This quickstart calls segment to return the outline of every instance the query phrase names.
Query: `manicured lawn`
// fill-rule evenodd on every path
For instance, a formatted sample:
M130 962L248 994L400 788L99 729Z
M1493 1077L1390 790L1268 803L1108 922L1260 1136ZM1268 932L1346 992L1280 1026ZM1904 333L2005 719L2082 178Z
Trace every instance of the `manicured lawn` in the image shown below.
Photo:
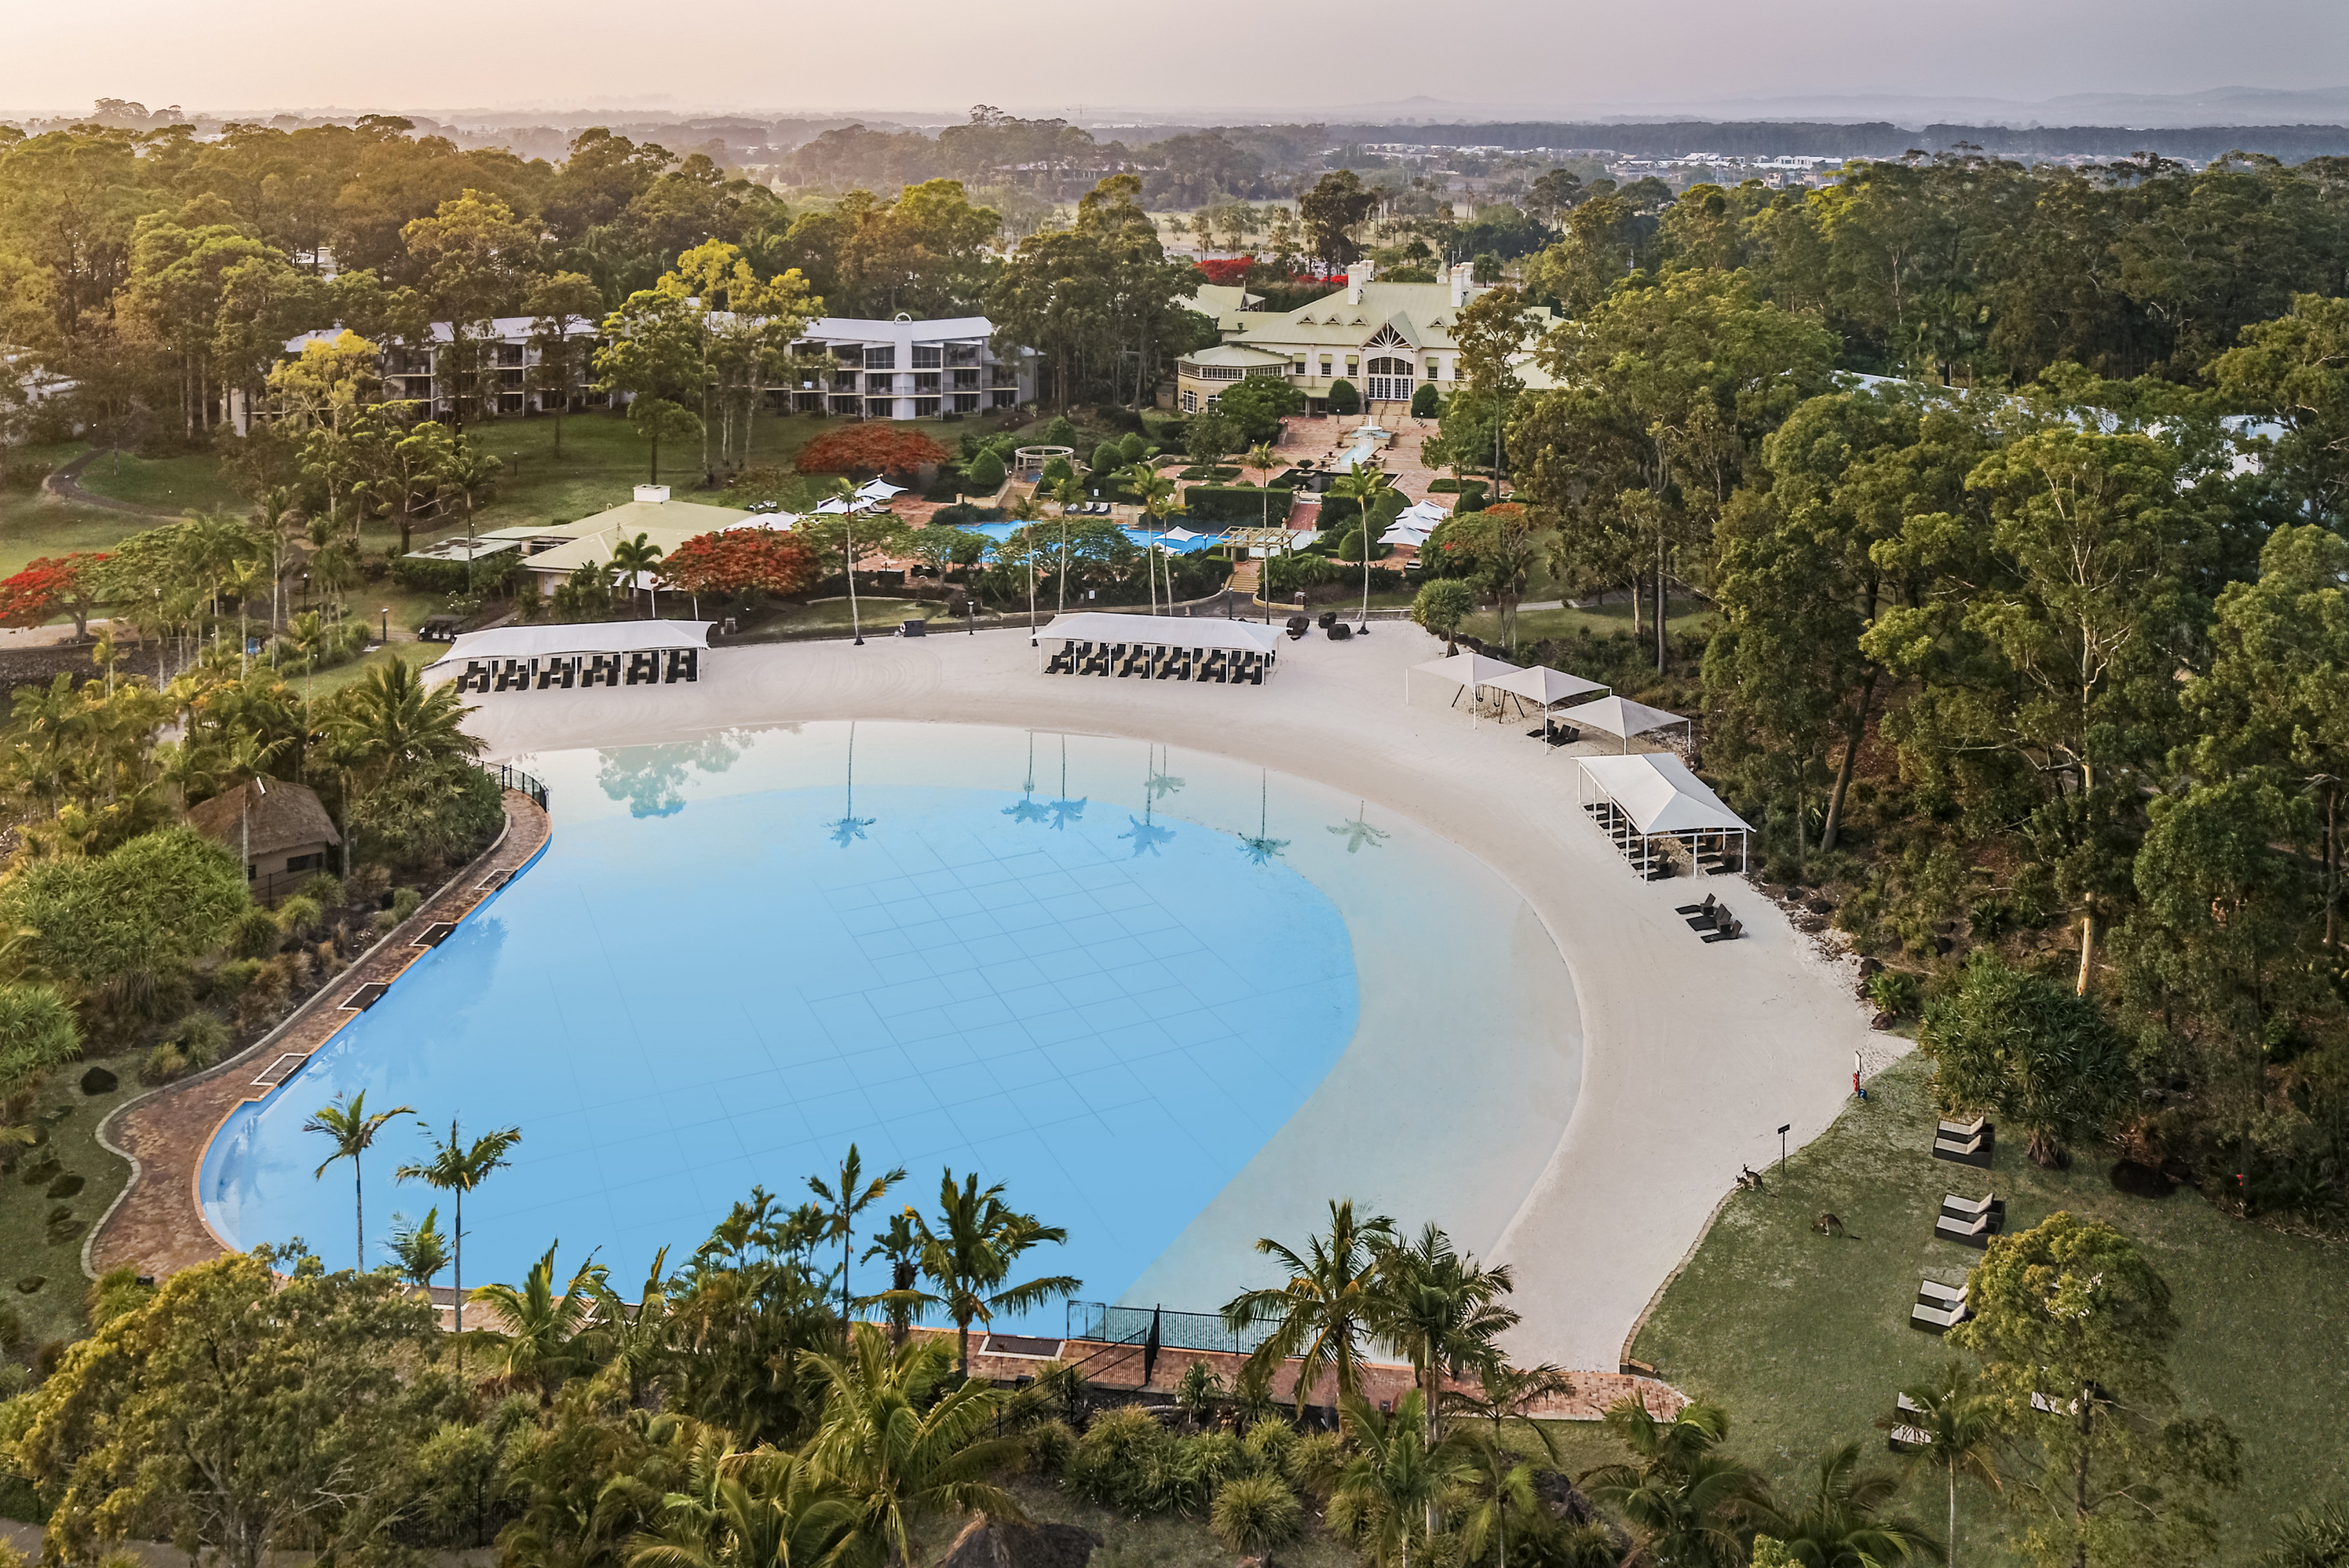
M855 621L867 637L890 634L903 620L918 615L945 628L949 624L946 602L872 597L860 593L856 603ZM851 608L845 597L784 608L777 618L761 622L759 631L798 634L828 631L848 634L852 628Z
M1634 625L1630 604L1610 602L1586 609L1566 608L1519 612L1516 633L1519 643L1532 643L1548 639L1565 640L1584 632L1596 635L1630 633ZM1709 625L1714 615L1710 608L1682 603L1668 617L1668 627L1674 633L1699 631ZM1482 610L1464 623L1464 632L1490 641L1500 635L1501 618L1497 610ZM1653 635L1652 624L1643 614L1640 624L1650 637Z
M12 574L36 557L61 555L78 551L100 551L156 521L88 506L63 502L43 492L9 492L0 495L0 575Z
M1856 1439L1880 1455L1872 1421L1889 1411L1896 1388L1928 1374L1952 1352L1906 1322L1922 1270L1961 1271L1980 1255L1931 1234L1941 1195L1994 1191L2007 1201L2010 1230L2028 1228L2059 1209L2105 1221L2139 1241L2168 1283L2182 1326L2172 1364L2187 1408L2223 1416L2243 1444L2244 1487L2223 1503L2224 1563L2249 1562L2274 1517L2306 1503L2341 1497L2341 1477L2349 1471L2349 1432L2335 1417L2349 1398L2349 1247L2293 1236L2226 1218L2189 1189L2158 1202L2125 1197L2111 1189L2104 1159L2077 1158L2069 1172L2039 1171L2023 1159L2021 1140L2002 1128L1990 1172L1932 1160L1927 1063L1913 1056L1887 1069L1823 1137L1767 1174L1768 1192L1733 1196L1640 1335L1633 1353L1688 1393L1722 1403L1733 1416L1733 1447L1783 1484L1823 1448ZM1968 1561L1989 1563L1990 1509L1978 1502L1961 1539ZM1809 1229L1822 1211L1840 1216L1848 1233L1836 1240ZM1941 1514L1925 1500L1910 1500L1930 1520Z
M41 1089L35 1118L47 1126L47 1142L17 1152L15 1169L0 1180L0 1304L17 1315L26 1328L28 1349L45 1341L78 1335L86 1282L79 1269L82 1241L128 1180L129 1163L97 1144L94 1130L114 1106L144 1091L136 1076L139 1056L88 1058L58 1070ZM119 1086L111 1093L85 1097L78 1084L92 1066L103 1066L117 1075ZM48 1215L61 1208L79 1225L65 1241L48 1241ZM80 1177L81 1188L68 1196L50 1197L47 1191L66 1177ZM34 1185L23 1180L52 1159L58 1169ZM21 1286L36 1278L43 1283L28 1294Z
M82 487L92 493L141 505L177 511L220 510L238 514L247 510L248 502L222 481L219 459L208 453L148 459L128 452L105 452L97 457L79 477Z

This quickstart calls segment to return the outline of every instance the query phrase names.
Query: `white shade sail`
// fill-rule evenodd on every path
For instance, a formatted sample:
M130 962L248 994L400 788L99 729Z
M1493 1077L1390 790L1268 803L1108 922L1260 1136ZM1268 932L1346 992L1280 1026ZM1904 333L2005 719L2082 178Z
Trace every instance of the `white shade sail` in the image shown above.
M1611 695L1575 707L1573 719L1578 725L1619 736L1628 747L1629 738L1677 725L1688 725L1688 718Z
M1090 642L1268 653L1276 649L1285 634L1279 628L1217 617L1182 617L1128 614L1102 612L1081 612L1057 615L1040 630L1040 635Z
M856 494L862 499L877 503L885 501L905 492L905 487L894 486L880 479L875 479L858 488Z
M1413 503L1399 514L1398 521L1423 522L1432 527L1449 520L1451 514L1429 501L1423 500Z
M706 647L711 623L694 621L629 621L533 626L513 625L465 634L457 637L433 666L472 659L520 659L595 654L618 654Z
M1428 531L1420 530L1399 521L1388 529L1381 537L1380 542L1393 545L1409 545L1415 548L1423 545L1429 536Z
M1697 832L1747 832L1752 830L1675 756L1650 753L1631 756L1582 758L1578 760L1586 787L1594 787L1616 803L1642 835L1672 835Z
M1536 666L1494 679L1487 684L1547 707L1577 697L1610 692L1609 686L1547 666Z

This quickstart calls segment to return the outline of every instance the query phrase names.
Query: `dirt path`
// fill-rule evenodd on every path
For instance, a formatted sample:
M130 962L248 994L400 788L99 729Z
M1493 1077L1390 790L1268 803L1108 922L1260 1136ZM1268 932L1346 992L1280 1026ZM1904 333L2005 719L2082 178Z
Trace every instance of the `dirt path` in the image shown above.
M85 489L79 482L81 475L95 459L109 455L109 449L88 452L51 471L44 480L44 489L51 495L62 500L137 516L161 519L176 519L184 514L181 510L158 508L104 496Z

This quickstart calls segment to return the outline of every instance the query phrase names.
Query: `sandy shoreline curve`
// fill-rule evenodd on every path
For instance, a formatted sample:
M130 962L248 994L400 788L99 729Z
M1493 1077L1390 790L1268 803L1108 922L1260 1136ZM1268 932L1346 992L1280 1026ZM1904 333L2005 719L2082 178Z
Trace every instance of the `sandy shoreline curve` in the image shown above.
M1553 751L1525 737L1526 725L1473 725L1436 683L1422 680L1405 707L1403 671L1443 652L1441 642L1406 624L1381 624L1367 639L1284 643L1278 673L1260 687L1042 676L1025 631L741 647L705 654L696 685L476 695L469 725L499 760L550 750L676 741L727 728L803 720L867 718L1045 727L1158 741L1278 769L1406 817L1486 863L1526 903L1508 946L1520 954L1553 944L1571 982L1518 1005L1573 1008L1579 1079L1563 1130L1528 1187L1512 1181L1504 1209L1454 1226L1460 1241L1515 1267L1524 1322L1509 1346L1517 1358L1613 1370L1628 1333L1743 1166L1775 1159L1782 1122L1797 1146L1824 1130L1847 1097L1855 1049L1883 1056L1842 966L1818 961L1777 909L1737 878L1641 882L1576 803L1572 748ZM1672 912L1709 890L1736 907L1749 939L1704 945ZM1311 1141L1285 1152L1277 1138L1248 1173L1295 1201L1298 1184L1319 1175ZM1240 1202L1176 1244L1226 1247L1263 1216ZM1419 1043L1433 1062L1487 1074L1507 1070L1438 1037ZM1381 1127L1371 1125L1346 1163L1374 1171ZM1519 984L1509 954L1495 954L1495 985ZM1454 1128L1464 1177L1482 1161ZM1148 1274L1128 1296L1148 1300Z

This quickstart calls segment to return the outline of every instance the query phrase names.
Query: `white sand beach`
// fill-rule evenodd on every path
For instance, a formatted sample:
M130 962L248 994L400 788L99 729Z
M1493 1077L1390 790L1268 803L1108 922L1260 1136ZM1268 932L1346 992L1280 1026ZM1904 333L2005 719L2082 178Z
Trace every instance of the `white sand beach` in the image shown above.
M1550 1149L1484 1150L1454 1126L1396 1177L1422 1200L1456 1193L1441 1216L1402 1199L1385 1204L1402 1219L1443 1218L1462 1243L1516 1268L1524 1323L1510 1348L1521 1359L1612 1371L1637 1317L1692 1243L1741 1166L1775 1161L1783 1122L1796 1147L1826 1128L1847 1097L1855 1049L1879 1067L1898 1040L1870 1032L1847 965L1823 961L1769 903L1737 878L1640 882L1575 801L1574 748L1547 749L1525 736L1526 723L1472 725L1441 682L1420 680L1406 708L1403 670L1443 653L1439 640L1391 622L1361 641L1283 643L1278 672L1261 687L1043 676L1024 630L757 646L706 653L696 685L481 695L470 725L499 760L546 750L675 741L731 727L823 719L866 718L1046 727L1160 741L1273 768L1410 818L1475 855L1513 885L1533 915L1510 940L1527 954L1525 1007L1576 1008L1580 1026L1558 1031L1581 1072L1563 1133ZM1242 1259L1260 1226L1320 1208L1334 1173L1376 1167L1381 1135L1422 1109L1407 1101L1381 1109L1361 1087L1377 1079L1372 1061L1279 1138L1168 1255L1190 1280L1206 1253ZM1747 939L1706 945L1673 913L1710 890L1746 922ZM1492 1157L1521 1171L1494 1207L1459 1191ZM1506 1071L1432 1032L1418 1048L1485 1075ZM1402 1032L1375 1028L1368 987L1362 1040L1391 1053ZM1562 954L1572 992L1548 979L1545 941ZM1128 1297L1152 1300L1148 1275Z

